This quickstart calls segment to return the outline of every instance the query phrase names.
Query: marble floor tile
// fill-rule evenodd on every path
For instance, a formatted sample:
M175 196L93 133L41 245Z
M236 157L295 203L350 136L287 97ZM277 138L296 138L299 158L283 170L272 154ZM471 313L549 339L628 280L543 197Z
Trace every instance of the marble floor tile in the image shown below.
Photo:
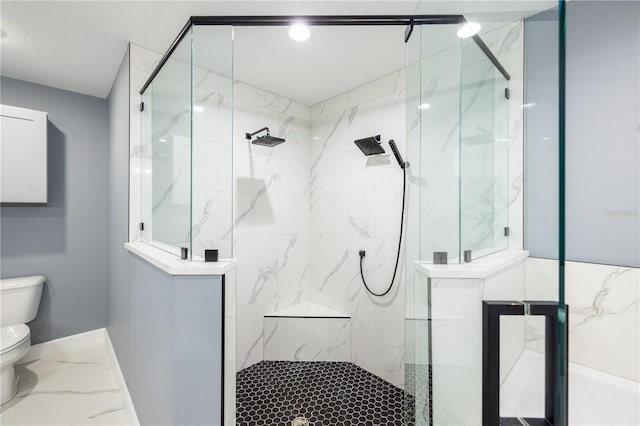
M106 349L103 344L95 344L70 352L44 358L17 366L16 371L20 378L17 397L3 406L0 415L0 424L13 425L126 425L127 423L121 392L116 383L115 377L108 361Z

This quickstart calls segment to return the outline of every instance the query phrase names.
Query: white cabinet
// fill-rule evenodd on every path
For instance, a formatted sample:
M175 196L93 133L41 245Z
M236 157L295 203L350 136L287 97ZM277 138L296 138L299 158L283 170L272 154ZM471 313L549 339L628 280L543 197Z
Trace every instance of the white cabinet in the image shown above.
M4 105L0 105L0 202L7 203L47 203L47 113L28 109Z

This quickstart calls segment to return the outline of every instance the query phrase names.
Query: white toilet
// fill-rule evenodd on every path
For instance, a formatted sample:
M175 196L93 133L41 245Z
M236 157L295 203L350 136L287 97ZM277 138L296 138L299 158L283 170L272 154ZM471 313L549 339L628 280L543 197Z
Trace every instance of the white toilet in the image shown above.
M0 387L0 403L4 404L10 401L16 395L18 379L14 371L14 365L27 354L31 345L30 336L30 330L26 323L35 319L39 307L43 285L46 277L40 276L23 277L0 280L0 343L1 349L0 354L1 380Z

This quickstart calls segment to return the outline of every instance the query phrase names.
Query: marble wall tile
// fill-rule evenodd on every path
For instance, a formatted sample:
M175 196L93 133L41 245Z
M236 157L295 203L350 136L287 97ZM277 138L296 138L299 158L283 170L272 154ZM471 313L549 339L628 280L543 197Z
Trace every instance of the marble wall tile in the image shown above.
M348 108L349 102L349 93L347 92L326 100L322 102L311 107L310 114L310 120L313 122L317 122L320 118L337 113L340 113Z
M640 302L640 269L572 262L567 264L565 271L566 293L566 300L569 307L569 329L570 361L639 382L640 380L639 368L640 324L639 306Z
M234 135L233 156L234 214L233 221L234 257L238 259L238 302L239 328L245 331L238 336L238 370L266 358L266 352L287 328L264 323L264 314L308 301L310 272L309 264L310 180L309 166L310 156L310 108L291 100L237 81L234 85ZM253 145L245 137L245 133L251 133L263 127L268 127L272 135L285 138L286 142L272 148ZM270 356L280 356L280 352L272 352Z
M264 322L264 359L269 360L302 361L350 361L350 347L351 341L350 320L341 318L265 317Z
M264 317L264 360L304 361L308 360L307 351L307 325L305 319L296 317L288 318L270 318Z
M306 319L307 333L307 358L311 361L351 361L350 347L351 345L351 319L330 318L310 318Z
M347 154L349 148L352 147L348 143L348 131L349 111L345 109L335 113L322 116L311 122L310 163L310 172L312 177L337 174L346 172L348 167Z
M286 302L287 305L293 305L302 303L309 299L309 236L306 234L290 234L278 236L278 251L279 255L278 276L278 295L281 296L289 295L291 300Z
M638 268L633 268L574 262L565 262L565 282L566 302L569 306L569 361L635 381L640 381L637 362L640 343L639 332L640 315L638 310L640 289L640 277ZM558 272L557 261L544 259L527 259L527 297L535 296L548 300L557 300L558 288ZM543 352L544 325L541 321L527 323L527 348Z
M385 298L376 298L366 294L360 276L358 251L363 248L366 252L363 270L374 291L384 291L392 277L396 254L402 192L402 174L387 144L389 139L395 139L402 154L406 157L405 88L404 70L390 74L311 108L311 149L310 276L311 300L351 315L351 358L353 362L400 386L404 381L401 369L404 352L404 290L402 270L405 262L401 259L394 290ZM352 142L356 139L381 134L382 143L388 154L372 157L365 157Z

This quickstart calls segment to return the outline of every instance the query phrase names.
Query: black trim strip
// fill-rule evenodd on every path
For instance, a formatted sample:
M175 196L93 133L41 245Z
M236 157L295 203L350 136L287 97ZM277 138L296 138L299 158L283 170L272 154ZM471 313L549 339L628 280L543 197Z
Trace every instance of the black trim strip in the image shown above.
M433 351L432 347L433 343L432 310L432 278L427 278L427 316L428 320L427 327L427 334L428 366L428 391L429 405L428 414L429 412L428 423L429 426L434 426L433 399Z
M318 319L351 319L351 317L347 316L317 316L297 315L264 315L264 318L285 318Z
M179 44L189 31L191 29L192 25L191 19L189 19L182 29L179 34L170 46L158 63L149 77L139 92L142 95L148 87L172 54L175 50Z
M504 77L508 82L511 78L511 76L501 64L481 38L477 35L471 36L480 49L484 52L487 57Z
M314 26L322 25L331 26L351 25L355 26L378 25L412 25L457 24L467 22L463 15L336 15L296 16L191 16L187 22L161 59L139 92L143 94L155 77L193 25L218 25L241 26L285 26L295 21L305 21L306 24ZM511 79L509 75L478 35L472 37L480 48L507 80Z
M222 25L245 26L285 26L297 21L304 21L305 24L314 26L323 25L329 26L350 25L410 25L412 18L415 24L452 24L465 22L463 15L419 15L415 16L411 15L281 15L277 16L192 16L189 20L190 23L198 25Z
M225 275L222 275L221 280L221 337L222 343L221 380L221 417L221 425L225 425L225 407L225 366L226 348L225 344L226 338L225 331L226 325L225 321L226 313L226 293L225 289L226 285Z

